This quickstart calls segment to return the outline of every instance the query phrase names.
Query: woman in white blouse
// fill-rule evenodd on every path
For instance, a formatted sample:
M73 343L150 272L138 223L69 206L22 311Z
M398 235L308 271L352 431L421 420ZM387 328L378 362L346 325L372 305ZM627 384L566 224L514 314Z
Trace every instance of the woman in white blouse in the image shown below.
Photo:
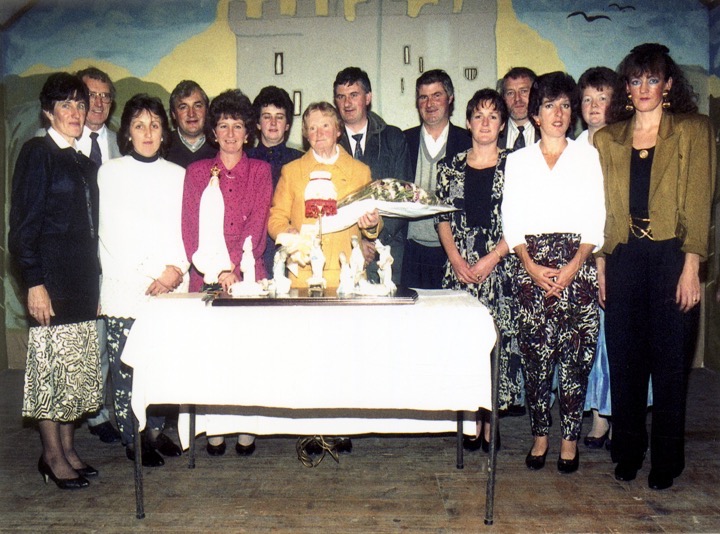
M533 84L528 111L542 134L539 142L511 154L507 160L504 198L502 208L504 235L509 247L517 254L521 264L518 274L519 292L519 343L525 369L526 391L534 442L526 458L527 468L535 470L543 468L549 447L550 403L553 372L558 366L560 418L562 438L557 467L561 473L572 473L580 466L577 443L581 430L582 416L588 378L592 366L598 333L597 278L592 252L602 246L605 215L602 172L597 151L586 142L576 142L566 137L574 124L579 105L579 92L573 77L561 72L553 72L539 77Z
M128 459L134 459L132 417L130 402L132 386L132 369L120 361L127 337L142 304L151 297L181 289L184 277L189 267L181 235L181 215L185 169L162 158L171 138L167 116L160 99L139 93L129 100L123 111L118 139L122 158L113 159L101 166L98 176L100 194L99 235L99 251L103 272L101 291L101 308L107 324L108 349L116 418ZM148 417L148 430L142 441L142 464L151 467L163 465L164 461L158 452L165 456L179 456L182 450L162 432L164 417Z

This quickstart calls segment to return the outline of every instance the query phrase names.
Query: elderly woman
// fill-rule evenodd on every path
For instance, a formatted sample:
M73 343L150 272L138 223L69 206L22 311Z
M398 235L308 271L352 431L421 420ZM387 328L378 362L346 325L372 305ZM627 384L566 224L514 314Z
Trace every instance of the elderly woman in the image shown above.
M88 486L87 477L99 474L80 458L74 446L74 432L77 419L100 408L102 399L96 319L98 306L99 272L97 257L97 235L98 197L95 164L77 151L76 139L82 134L88 103L87 91L81 80L67 73L57 73L48 77L40 93L42 117L50 126L45 137L31 139L22 148L14 170L10 215L9 248L17 264L26 290L30 324L22 415L38 421L42 446L38 468L46 483L49 478L61 489L75 489Z
M271 167L268 163L250 158L243 151L256 132L256 116L250 100L239 89L224 91L212 101L208 111L207 136L220 147L215 158L198 161L188 167L185 179L183 202L182 231L187 258L193 263L190 272L190 292L225 289L242 279L241 264L254 259L256 281L266 277L262 256L265 249L268 211L272 193ZM212 416L207 418L208 454L223 455L226 447L223 435L215 435L214 423L224 424ZM251 455L255 450L254 436L240 435L235 451L240 455ZM243 246L247 237L252 239L251 257L243 258Z
M281 177L273 197L268 226L268 232L274 240L280 233L299 233L305 226L315 232L316 218L307 216L305 200L306 189L311 181L311 173L318 171L329 173L329 182L336 193L338 200L371 182L370 168L352 157L338 143L342 130L342 121L336 108L327 102L311 103L303 114L302 134L310 145L310 150L300 158L289 163L282 168ZM376 239L381 229L381 218L375 210L361 216L356 224L345 230L321 235L321 248L326 260L323 274L329 287L337 289L340 279L340 254L351 257L351 237L359 238L360 233L368 239ZM307 287L307 281L312 275L310 262L299 270L297 276L290 274L292 287ZM351 452L352 445L349 438L340 438L335 449L340 452Z
M628 93L617 100L634 113L630 119L608 126L596 134L594 141L599 150L604 174L608 217L605 230L605 276L600 288L605 300L607 346L610 369L613 410L613 461L617 463L614 478L624 481L634 480L642 464L648 444L646 425L646 403L649 379L652 378L653 412L650 441L651 465L648 481L649 488L661 490L670 487L685 467L684 436L687 383L698 322L700 296L699 263L706 258L715 172L715 146L711 124L706 116L698 115L693 93L683 73L670 56L667 48L657 43L636 46L617 68Z
M509 405L520 404L523 386L520 356L517 350L517 310L513 280L517 259L511 253L503 236L500 208L503 196L506 158L509 152L497 147L497 138L506 125L508 112L502 97L493 89L483 89L475 93L466 106L466 125L472 136L472 148L440 163L438 169L437 196L446 203L457 207L457 211L436 216L436 226L440 241L448 257L442 284L444 288L456 289L470 292L489 308L501 334L499 410L506 410ZM490 424L479 421L476 439L464 439L465 448L489 450Z
M299 233L305 225L315 226L318 218L306 217L305 193L314 171L324 171L330 173L330 180L338 200L371 182L369 167L353 158L337 143L342 131L341 119L335 107L326 102L312 103L304 112L302 131L310 146L310 150L300 158L284 166L273 198L268 226L269 235L275 240L280 233ZM337 287L339 283L340 263L340 252L344 252L347 258L351 253L351 236L361 234L371 240L378 236L380 228L380 218L376 210L361 216L356 225L342 231L322 235L322 249L326 259L324 275L329 287ZM309 264L299 270L298 276L291 274L292 287L305 287L312 271Z
M519 295L519 344L525 370L526 390L534 442L526 458L527 467L534 470L543 468L549 447L550 403L553 369L558 366L560 419L562 438L557 466L560 473L573 473L579 466L578 440L581 430L582 416L588 378L593 362L598 332L597 282L595 264L592 254L603 242L604 207L602 174L597 151L586 142L578 142L567 138L579 103L579 93L573 78L563 72L553 72L536 78L531 91L529 111L541 134L540 142L509 155L506 165L506 185L502 208L504 235L509 247L515 251L521 263L518 273Z
M128 458L134 460L132 414L130 406L132 387L132 369L120 361L127 337L140 307L151 297L171 292L179 287L188 268L181 237L181 206L184 169L163 159L170 137L168 119L160 99L139 93L127 101L122 114L118 143L123 157L111 160L100 167L98 178L100 197L99 248L103 274L101 301L103 314L106 318L110 369L114 391L115 415ZM148 419L148 430L142 435L142 464L150 467L161 466L165 462L158 452L166 456L180 456L181 450L163 433L164 417L153 416Z

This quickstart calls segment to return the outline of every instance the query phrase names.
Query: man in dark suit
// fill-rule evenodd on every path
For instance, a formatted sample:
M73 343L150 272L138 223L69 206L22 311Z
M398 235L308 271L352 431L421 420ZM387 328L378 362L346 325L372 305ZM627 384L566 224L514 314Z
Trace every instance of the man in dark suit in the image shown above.
M437 69L425 72L416 80L416 104L421 120L421 125L404 131L408 147L409 159L413 180L416 184L429 192L435 192L437 175L437 163L444 158L452 158L458 153L469 149L472 144L471 138L467 131L450 123L450 119L454 106L454 89L451 78L445 71ZM409 221L401 281L401 286L426 289L440 289L447 257L441 245L433 223L433 217Z
M338 73L333 85L334 101L344 123L339 143L352 155L370 167L372 179L395 178L401 180L410 180L410 170L408 164L408 153L404 135L399 128L389 125L378 115L371 111L372 91L368 74L357 67L348 67ZM382 244L391 246L391 253L393 257L393 282L399 286L403 259L404 246L407 229L407 220L399 218L385 218L383 229L378 238ZM371 262L368 268L368 278L374 281L379 281L374 242L363 239L363 248L367 261Z
M525 67L512 67L498 83L498 91L505 100L510 116L506 126L500 133L498 137L498 146L502 148L511 148L518 149L532 144L539 140L539 135L536 127L529 116L528 111L529 95L536 76L535 72Z

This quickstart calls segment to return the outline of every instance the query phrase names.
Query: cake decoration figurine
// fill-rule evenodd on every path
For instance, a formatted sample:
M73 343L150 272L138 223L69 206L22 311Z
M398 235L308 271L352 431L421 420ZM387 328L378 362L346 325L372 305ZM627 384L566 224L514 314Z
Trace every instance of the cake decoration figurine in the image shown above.
M267 290L262 284L255 281L255 259L253 253L252 235L248 235L243 243L243 252L240 263L240 269L243 276L243 280L232 285L229 289L228 293L234 298L238 297L257 296L261 296L267 294Z
M274 291L276 295L284 295L289 294L291 286L291 281L286 274L286 264L288 257L287 247L282 246L277 249L274 256L273 269L274 277L272 281L271 287Z
M337 291L338 295L346 296L354 294L355 289L354 276L353 274L345 252L339 252L339 260L341 265L340 272L339 285Z
M351 239L351 246L352 246L350 258L350 269L353 275L353 282L356 288L361 279L365 279L365 259L360 245L358 236L352 234Z
M326 287L326 281L323 275L323 271L326 259L322 250L321 238L318 234L313 240L313 244L310 253L310 262L312 274L308 281L308 289L310 294L322 293Z
M386 289L388 294L391 294L397 290L396 284L392 280L392 265L394 260L391 254L391 249L390 245L385 245L378 239L375 240L375 248L379 255L378 268L380 279L380 284Z

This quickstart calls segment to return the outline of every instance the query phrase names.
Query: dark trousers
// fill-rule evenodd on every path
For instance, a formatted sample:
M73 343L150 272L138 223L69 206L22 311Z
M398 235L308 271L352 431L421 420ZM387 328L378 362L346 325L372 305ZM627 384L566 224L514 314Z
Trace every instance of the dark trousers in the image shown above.
M678 240L655 241L631 238L630 243L618 245L606 261L606 338L610 373L613 427L612 459L637 468L641 466L647 448L646 411L649 379L652 375L653 411L650 441L652 468L678 476L684 467L684 438L687 383L699 317L699 306L687 313L680 311L675 299L677 285L684 263L684 256Z
M407 240L405 244L402 268L401 284L403 287L423 289L441 289L447 256L442 246L434 247L430 247L424 246L412 240Z

